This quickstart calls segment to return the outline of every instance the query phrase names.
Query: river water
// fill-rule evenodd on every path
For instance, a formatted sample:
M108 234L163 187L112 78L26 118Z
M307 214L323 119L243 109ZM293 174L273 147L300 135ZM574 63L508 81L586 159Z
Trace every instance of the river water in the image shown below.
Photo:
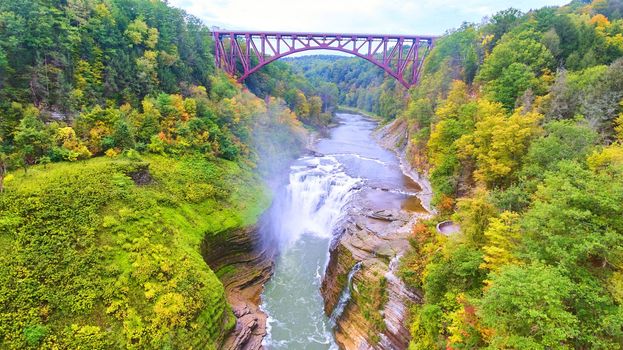
M279 245L280 253L276 259L274 274L265 287L262 297L262 308L268 315L268 334L263 343L269 349L338 349L333 340L332 322L324 313L320 286L327 263L330 244L347 212L349 206L356 205L374 209L403 209L411 211L421 210L421 205L415 194L421 190L417 184L401 172L397 157L377 144L371 134L376 126L375 122L355 114L337 114L338 126L331 129L330 136L317 142L315 146L316 155L301 157L291 165L288 183L277 192L270 214L270 228L271 240Z

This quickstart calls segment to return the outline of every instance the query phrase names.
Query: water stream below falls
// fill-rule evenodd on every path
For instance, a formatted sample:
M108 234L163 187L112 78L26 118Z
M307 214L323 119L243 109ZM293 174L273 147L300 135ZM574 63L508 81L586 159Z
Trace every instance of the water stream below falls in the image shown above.
M397 157L377 144L371 134L377 124L359 115L337 114L339 125L331 130L330 137L318 141L315 146L318 155L301 157L290 167L289 182L276 195L269 217L271 240L279 244L280 255L276 258L274 274L265 287L262 297L262 308L268 315L268 334L263 343L269 349L337 349L333 337L332 326L334 322L324 314L323 300L319 290L328 258L329 245L350 205L363 205L371 208L412 210L421 206L415 194L420 190L419 186L401 172ZM350 291L344 290L343 297L345 303L350 295ZM334 312L332 318L340 317ZM353 267L353 275L358 268Z

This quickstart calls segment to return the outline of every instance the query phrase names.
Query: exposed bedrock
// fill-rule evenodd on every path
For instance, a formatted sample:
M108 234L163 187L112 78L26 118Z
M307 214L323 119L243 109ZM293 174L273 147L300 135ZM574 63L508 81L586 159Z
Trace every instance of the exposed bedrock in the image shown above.
M228 301L236 318L236 323L235 327L222 344L221 349L228 350L253 350L262 348L262 341L266 333L266 316L260 309L260 296L264 284L271 276L273 269L273 261L274 251L261 244L259 231L257 225L243 229L232 230L213 236L207 236L203 243L202 250L204 261L213 269L224 285Z
M356 207L349 214L349 219L340 238L336 241L330 252L330 260L326 271L321 290L325 300L325 310L328 315L332 314L347 283L348 274L359 261L360 267L353 276L351 288L351 299L336 320L336 340L340 347L346 349L406 349L410 339L407 320L409 307L420 300L418 293L408 289L396 275L399 258L410 249L409 239L413 222L425 214L410 214L401 210L390 210L374 211Z

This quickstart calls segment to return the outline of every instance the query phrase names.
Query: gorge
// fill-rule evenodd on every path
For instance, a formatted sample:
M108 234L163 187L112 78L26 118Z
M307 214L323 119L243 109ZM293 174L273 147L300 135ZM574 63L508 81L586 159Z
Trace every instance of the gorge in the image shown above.
M617 0L552 0L518 2L478 0L483 6L452 0L445 6L427 6L421 1L333 3L328 6L290 2L287 7L254 1L146 0L0 0L0 350L206 349L211 350L302 349L509 349L526 350L567 349L623 350L623 1ZM356 56L298 54L319 48ZM275 25L279 31L263 31L250 25L256 20ZM405 35L426 32L420 25L435 25L440 36ZM240 31L220 28L225 18L240 25ZM277 10L300 11L301 16L276 17ZM331 33L330 19L341 27Z
M338 113L336 117L337 125L330 129L329 136L314 143L310 152L293 163L287 182L277 191L271 208L263 219L263 241L278 247L273 275L267 283L261 297L261 309L268 317L267 324L258 327L267 330L264 346L273 349L312 348L343 348L352 349L365 347L387 349L405 348L409 340L409 331L404 327L409 306L419 298L395 276L398 260L409 248L408 238L411 226L418 216L427 215L418 198L422 188L410 178L403 174L397 156L390 151L382 148L372 134L377 123L359 115ZM367 309L367 316L362 316L362 309Z

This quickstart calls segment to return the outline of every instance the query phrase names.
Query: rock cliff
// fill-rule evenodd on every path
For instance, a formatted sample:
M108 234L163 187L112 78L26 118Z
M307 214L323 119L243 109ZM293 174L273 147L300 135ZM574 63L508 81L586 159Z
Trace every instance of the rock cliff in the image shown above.
M261 294L264 283L269 279L273 269L273 263L274 251L261 243L258 226L253 226L243 229L234 230L204 239L202 250L205 262L217 273L225 288L228 302L231 306L236 319L235 327L222 344L221 349L228 350L254 350L263 348L261 344L266 332L266 316L259 307Z
M397 210L373 211L359 207L349 213L349 221L345 224L344 231L331 250L330 259L323 282L321 291L325 299L325 311L329 316L333 313L342 292L347 286L347 275L357 262L361 262L360 269L353 275L352 286L352 297L344 309L342 315L336 315L336 341L343 349L406 349L410 338L407 326L408 309L411 304L419 301L421 297L414 291L408 290L395 273L399 258L410 249L409 239L413 223L424 214L410 214Z

